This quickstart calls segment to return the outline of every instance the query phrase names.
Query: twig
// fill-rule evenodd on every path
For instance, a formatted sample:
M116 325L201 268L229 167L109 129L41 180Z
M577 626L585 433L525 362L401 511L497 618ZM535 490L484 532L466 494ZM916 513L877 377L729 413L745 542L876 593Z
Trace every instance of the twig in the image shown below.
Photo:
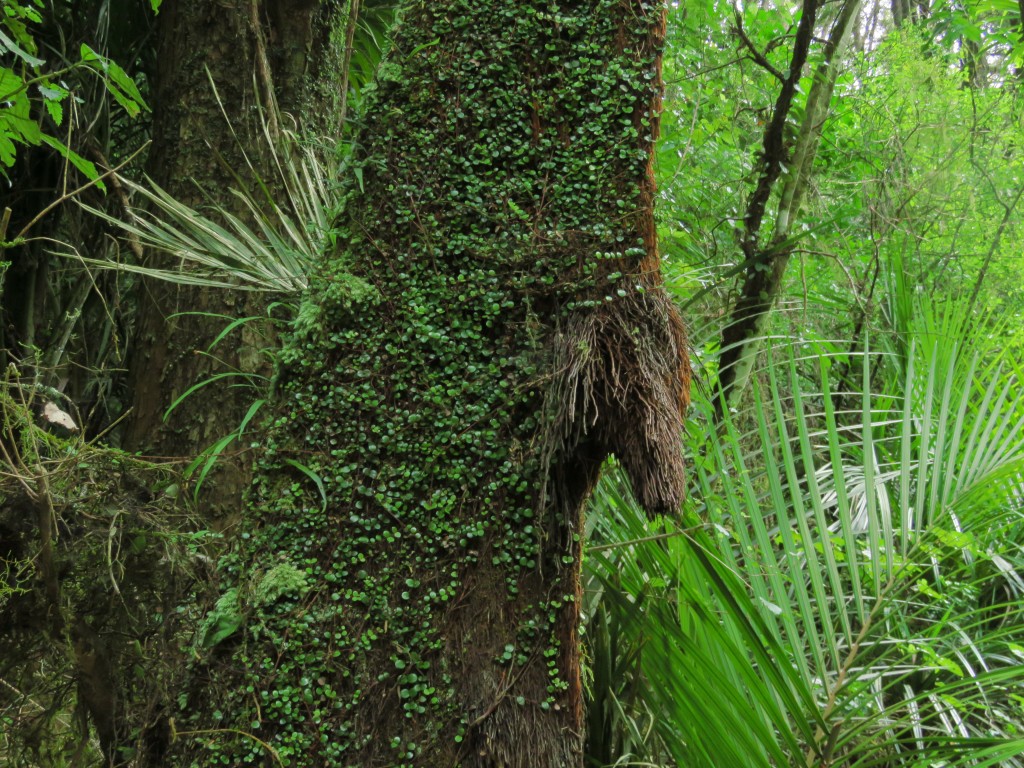
M21 241L29 230L47 214L67 200L77 196L87 189L97 184L109 176L116 173L131 162L142 152L147 149L151 141L147 141L123 162L114 168L109 169L102 174L71 191L63 194L44 208L30 221L25 225L12 242Z
M2 217L0 220L0 253L2 253L3 249L2 243L5 239L11 216L13 210L9 207L5 207Z
M132 220L136 217L119 176L115 175L110 178L112 188L119 202L126 217ZM127 235L129 246L141 264L144 258L143 249L136 233L128 230ZM102 151L96 147L90 147L91 154L98 159L102 166L109 167L109 161Z
M249 732L240 729L232 728L204 729L179 731L175 728L173 718L170 718L169 722L171 733L171 739L172 743L182 736L193 736L197 735L229 733L236 734L250 739L254 741L264 748L274 760L277 765L282 766L284 765L277 750L273 746Z
M41 713L46 713L48 710L30 695L25 693L3 678L0 678L0 685L4 686L38 709ZM55 718L64 726L70 728L70 722L59 715Z
M761 51L760 52L747 35L743 27L742 16L739 8L735 8L735 30L744 46L750 51L752 60L763 68L779 81L785 83L787 78L770 63Z
M90 440L90 444L96 445L99 441L116 427L119 423L130 415L134 409L132 408L128 408L109 425L105 429Z

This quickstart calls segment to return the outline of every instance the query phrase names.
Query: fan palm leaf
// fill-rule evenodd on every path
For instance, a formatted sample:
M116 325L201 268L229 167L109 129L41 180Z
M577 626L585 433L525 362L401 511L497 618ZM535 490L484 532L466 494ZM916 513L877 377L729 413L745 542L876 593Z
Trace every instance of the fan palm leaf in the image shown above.
M862 388L856 405L838 413L828 383L832 357L776 346L749 415L755 429L744 434L728 419L720 433L694 437L695 476L682 527L650 528L613 471L599 487L588 566L595 594L591 622L613 622L621 638L618 654L636 653L641 681L634 711L653 721L648 761L689 766L1018 766L1024 763L1024 700L1017 691L1024 679L1024 612L1021 608L1021 504L1024 473L1024 410L1015 367L980 348L935 349L944 339L922 334L897 352L860 355ZM710 412L710 403L702 402L697 417Z

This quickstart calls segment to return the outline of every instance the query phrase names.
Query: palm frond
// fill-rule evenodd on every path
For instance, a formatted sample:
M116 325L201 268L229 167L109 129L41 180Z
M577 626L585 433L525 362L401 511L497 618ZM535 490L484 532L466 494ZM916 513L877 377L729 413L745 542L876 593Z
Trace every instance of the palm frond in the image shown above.
M683 513L690 528L651 529L612 473L599 488L588 568L604 613L593 612L594 620L622 624L620 645L638 648L643 695L636 710L660 712L653 726L660 763L693 766L1020 766L1024 752L1024 701L1016 691L1024 681L1024 611L1020 606L1024 488L1024 410L1015 367L975 351L936 349L944 340L920 334L900 352L860 354L862 391L852 412L837 413L828 383L831 358L776 345L750 411L754 432L742 433L728 419L720 433L691 440L696 457L692 496ZM710 418L710 403L697 402L697 419ZM817 369L818 387L809 392L807 372Z

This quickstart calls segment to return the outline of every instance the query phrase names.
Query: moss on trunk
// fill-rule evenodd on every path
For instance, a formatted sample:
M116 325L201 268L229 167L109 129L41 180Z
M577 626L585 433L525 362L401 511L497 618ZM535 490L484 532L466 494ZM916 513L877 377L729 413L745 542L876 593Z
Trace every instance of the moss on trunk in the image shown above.
M682 325L660 285L652 209L651 151L658 120L664 4L641 0L408 2L361 133L361 158L339 227L339 247L319 268L282 357L277 415L249 502L242 545L224 564L229 591L204 628L207 653L196 664L196 689L177 719L179 764L370 765L555 767L581 764L583 727L578 638L582 507L606 455L616 452L629 473L638 497L652 513L672 511L683 489L679 434L688 396L688 367Z

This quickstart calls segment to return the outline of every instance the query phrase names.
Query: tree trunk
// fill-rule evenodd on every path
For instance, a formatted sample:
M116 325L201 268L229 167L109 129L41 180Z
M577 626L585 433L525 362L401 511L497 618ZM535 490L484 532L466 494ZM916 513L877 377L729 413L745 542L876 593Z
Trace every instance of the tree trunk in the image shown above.
M457 766L551 768L583 763L579 628L582 507L605 457L613 452L629 474L638 500L652 513L673 513L683 494L680 430L688 399L689 369L682 324L661 284L653 215L652 148L658 121L665 4L639 0L589 0L556 8L545 0L407 2L360 138L363 154L340 226L346 247L320 264L283 355L277 415L246 511L246 535L224 565L226 590L200 632L192 695L177 716L173 764L284 764L310 766Z
M909 19L911 14L911 5L910 0L891 0L891 9L895 26L898 30L903 24L903 23Z
M818 0L806 0L803 6L787 73L782 81L771 119L765 129L757 184L747 201L742 230L738 234L740 248L743 256L744 283L729 322L723 329L718 379L719 396L716 400L716 411L719 418L733 389L737 361L741 355L743 340L756 331L757 318L771 307L765 289L775 278L771 273L773 266L770 252L766 254L761 245L761 228L772 193L789 160L790 147L786 145L785 130L812 42L819 5Z
M784 274L794 247L792 229L802 205L810 179L823 125L827 118L834 88L851 31L859 15L861 0L845 0L824 47L822 62L816 67L799 132L790 155L788 172L783 176L780 198L770 241L760 246L760 217L756 219L757 229L751 229L752 217L748 214L742 245L747 264L743 288L723 332L719 379L720 398L716 402L717 416L741 394L748 381L770 311L782 287ZM757 191L765 187L767 169L762 175ZM777 174L768 186L767 200L772 185L780 178Z
M261 193L256 174L271 193L279 189L267 137L273 142L280 134L279 109L301 112L311 99L329 111L309 74L331 71L319 65L332 19L318 0L294 3L283 0L169 0L160 7L158 68L154 85L154 133L149 172L156 182L184 204L201 208L208 194L230 209L229 189L245 185L257 198ZM239 291L189 287L149 281L143 295L129 374L134 407L125 438L126 447L155 455L190 457L237 428L255 395L243 387L220 386L214 398L205 393L185 399L165 424L163 417L169 406L193 385L214 374L230 370L270 373L260 348L266 346L254 327L243 326L241 343L222 342L212 355L203 354L228 321L215 316L236 317L265 314L267 298ZM249 462L244 455L223 463L206 496L211 518L234 514L249 477ZM245 220L248 212L239 205L235 213Z

